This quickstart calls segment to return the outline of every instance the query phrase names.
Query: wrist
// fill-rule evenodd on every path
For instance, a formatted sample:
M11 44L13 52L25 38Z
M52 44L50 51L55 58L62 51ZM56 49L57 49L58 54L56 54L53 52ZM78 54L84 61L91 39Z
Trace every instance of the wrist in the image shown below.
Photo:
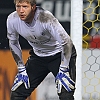
M24 66L24 65L23 61L18 61L17 66L20 67Z

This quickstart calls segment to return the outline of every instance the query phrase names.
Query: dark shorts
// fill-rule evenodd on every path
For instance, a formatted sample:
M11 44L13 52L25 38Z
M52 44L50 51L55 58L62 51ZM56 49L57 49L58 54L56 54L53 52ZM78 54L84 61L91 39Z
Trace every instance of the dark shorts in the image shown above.
M26 67L27 72L29 77L30 83L30 87L31 85L30 89L26 89L23 83L17 90L16 88L16 91L11 92L11 100L25 100L28 96L32 95L31 94L34 90L44 79L48 74L48 73L52 72L52 74L56 77L57 74L59 70L59 67L61 63L61 52L56 54L56 55L51 56L47 57L40 57L34 54L34 53L31 49L30 52L30 56L27 61L25 65ZM70 66L68 67L72 68L70 70L70 74L73 80L77 79L76 78L75 62L76 56L74 53L75 53L77 52L73 52L73 56L72 55L70 62ZM59 94L59 97L62 97L62 94ZM65 99L66 100L75 100L73 99ZM70 92L71 96L72 96L74 92L72 92L72 95ZM64 100L64 99L60 99L60 100ZM67 92L66 89L65 91Z

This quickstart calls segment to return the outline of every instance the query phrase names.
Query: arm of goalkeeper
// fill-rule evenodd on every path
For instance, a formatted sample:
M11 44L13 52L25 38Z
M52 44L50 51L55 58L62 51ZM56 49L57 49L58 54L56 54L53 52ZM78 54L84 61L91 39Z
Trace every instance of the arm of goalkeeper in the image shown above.
M14 91L23 83L24 83L26 89L30 88L29 78L27 74L25 66L21 66L23 67L18 67L18 71L19 71L15 78L13 85L11 90Z
M55 80L56 82L57 88L57 92L60 93L61 93L62 86L69 92L74 90L75 88L75 83L70 77L69 73L69 69L68 68L64 69L60 67L60 68Z

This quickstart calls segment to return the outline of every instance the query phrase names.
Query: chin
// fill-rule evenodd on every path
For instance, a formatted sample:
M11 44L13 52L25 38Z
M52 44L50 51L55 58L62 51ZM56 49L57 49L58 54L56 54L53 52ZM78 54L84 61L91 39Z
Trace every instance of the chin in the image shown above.
M25 18L23 17L19 17L23 20L25 20Z
M26 18L22 18L20 17L21 20L24 21L26 20Z

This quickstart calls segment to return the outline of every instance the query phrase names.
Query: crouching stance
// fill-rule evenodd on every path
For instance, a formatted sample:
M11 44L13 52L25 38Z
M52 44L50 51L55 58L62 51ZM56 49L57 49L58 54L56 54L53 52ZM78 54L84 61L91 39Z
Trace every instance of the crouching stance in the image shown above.
M76 59L76 51L74 46L70 38L70 37L59 22L53 15L52 13L38 6L36 6L36 1L34 0L14 0L16 11L13 12L8 16L7 21L7 36L9 40L9 46L16 63L17 64L18 72L15 78L11 91L11 100L24 100L31 95L31 94L50 72L54 75L55 79L55 83L57 88L58 95L60 100L74 100L74 96L73 96L75 89L76 69L75 63ZM19 35L20 35L25 38L32 47L32 50L29 51L30 56L28 58L27 62L24 64L22 57L22 51L19 42Z

